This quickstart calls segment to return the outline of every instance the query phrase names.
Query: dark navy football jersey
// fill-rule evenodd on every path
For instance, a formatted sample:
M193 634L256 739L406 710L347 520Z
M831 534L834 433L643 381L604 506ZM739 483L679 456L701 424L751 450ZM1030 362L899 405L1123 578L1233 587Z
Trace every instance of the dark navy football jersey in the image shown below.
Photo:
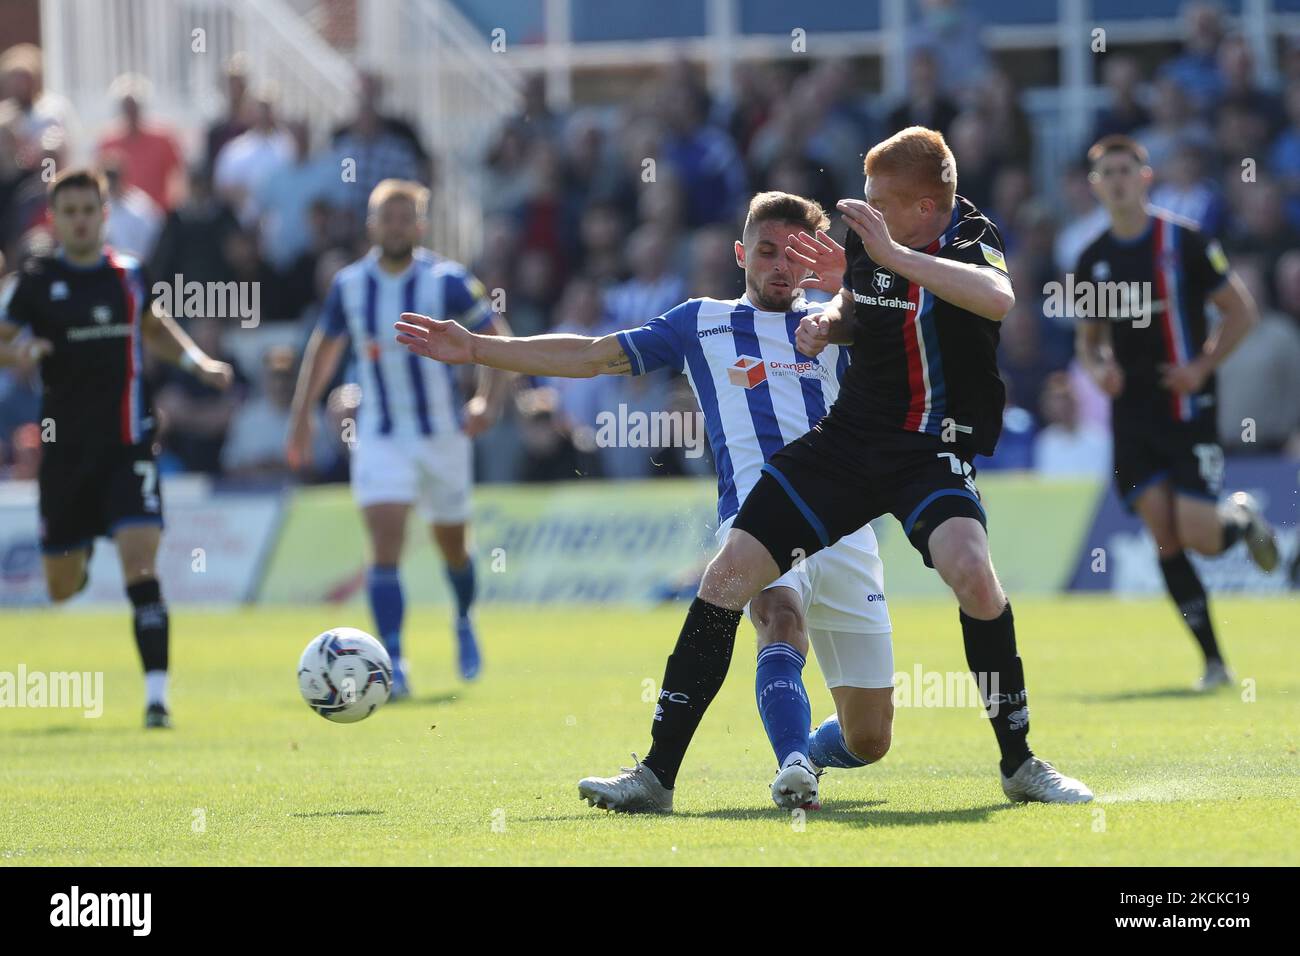
M1172 393L1161 384L1161 372L1165 366L1186 364L1200 353L1208 335L1206 299L1227 280L1229 265L1218 242L1204 238L1191 222L1162 210L1152 209L1145 233L1129 241L1116 238L1108 229L1081 253L1074 275L1075 286L1089 282L1093 306L1080 311L1081 321L1107 321L1115 359L1124 374L1124 391L1113 401L1114 414L1127 420L1190 421L1214 408L1216 385L1212 375L1196 395ZM1107 307L1112 299L1128 307L1119 309ZM1108 294L1107 288L1125 292L1122 297Z
M904 434L941 436L986 455L992 453L1001 431L1006 389L999 375L996 355L1000 324L943 300L905 278L877 264L867 254L858 235L850 229L845 245L846 267L843 286L853 295L855 323L852 360L831 416L865 438ZM1003 245L997 227L967 200L958 195L947 230L920 252L1006 273Z
M55 445L134 445L151 440L154 423L149 390L143 375L142 318L154 297L148 280L136 260L106 249L100 263L86 267L75 266L59 255L27 259L0 302L0 319L27 328L34 336L51 341L54 350L42 360L43 417L55 421Z

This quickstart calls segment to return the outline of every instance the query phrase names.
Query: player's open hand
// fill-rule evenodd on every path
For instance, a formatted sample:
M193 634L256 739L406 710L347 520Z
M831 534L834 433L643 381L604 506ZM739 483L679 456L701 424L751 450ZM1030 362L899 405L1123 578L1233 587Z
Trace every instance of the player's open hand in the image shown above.
M230 387L234 379L233 367L228 363L208 358L198 363L194 373L199 380L210 387L222 391Z
M421 314L404 312L395 327L398 333L396 340L413 353L448 364L468 364L473 362L473 334L454 321L436 320Z
M818 230L815 236L802 231L788 236L788 244L785 250L787 258L810 269L813 274L800 281L801 288L814 288L833 295L839 291L845 269L844 249L823 231Z
M311 414L300 414L293 417L286 446L286 460L291 469L296 471L309 468L313 462L314 422Z
M476 395L468 400L463 411L463 432L469 437L474 437L488 430L494 423L496 417L486 397L480 395Z
M1169 390L1178 394L1194 394L1200 391L1203 387L1210 374L1209 369L1196 359L1186 364L1165 366L1162 370L1162 384Z
M884 219L880 212L863 200L844 199L837 202L837 207L848 225L862 240L865 251L872 260L879 265L890 267L896 253L900 248L890 235Z
M33 338L19 346L18 350L16 366L22 372L29 372L38 365L43 359L54 351L53 344L48 340L41 338Z
M812 357L817 357L830 343L830 321L822 315L805 315L801 320L796 332L795 344L798 353Z

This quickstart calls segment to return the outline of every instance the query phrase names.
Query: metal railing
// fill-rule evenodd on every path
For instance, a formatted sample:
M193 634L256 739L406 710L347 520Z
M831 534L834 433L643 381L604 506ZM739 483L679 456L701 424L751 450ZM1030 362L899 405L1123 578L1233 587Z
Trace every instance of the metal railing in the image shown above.
M284 0L41 0L41 15L46 87L73 101L87 130L99 130L115 116L108 89L118 75L129 72L143 75L153 86L148 114L174 125L194 148L202 126L222 110L222 68L232 53L245 53L254 82L269 82L276 85L281 116L308 119L316 131L345 119L354 109L357 75L347 59L326 43Z

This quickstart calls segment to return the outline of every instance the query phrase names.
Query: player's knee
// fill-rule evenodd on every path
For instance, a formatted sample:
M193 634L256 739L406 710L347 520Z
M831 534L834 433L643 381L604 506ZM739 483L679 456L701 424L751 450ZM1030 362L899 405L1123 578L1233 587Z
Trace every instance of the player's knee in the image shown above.
M879 761L888 753L892 740L891 727L850 727L843 728L845 744L848 750L860 759L872 763Z
M801 610L793 600L784 596L769 598L773 591L767 591L751 602L751 613L758 632L758 645L760 649L770 644L785 643L806 655L808 647L803 616ZM778 592L784 589L773 589Z
M47 589L50 601L57 604L65 602L76 595L81 589L81 581L71 578L61 577L47 580Z
M970 605L988 609L991 616L996 616L1005 602L998 582L985 548L974 542L964 542L950 549L942 558L935 556L935 564L944 580L954 592L964 606Z
M700 598L713 604L735 610L741 609L753 596L756 589L745 549L730 538L709 564L705 572L699 591Z

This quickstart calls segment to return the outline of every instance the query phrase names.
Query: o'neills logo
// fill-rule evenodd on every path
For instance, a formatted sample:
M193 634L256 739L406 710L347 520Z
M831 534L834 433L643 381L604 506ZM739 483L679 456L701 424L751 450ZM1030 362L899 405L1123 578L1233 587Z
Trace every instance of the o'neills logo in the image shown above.
M854 291L854 301L860 304L888 308L894 308L915 311L918 305L907 299L895 297L885 297L860 293Z

